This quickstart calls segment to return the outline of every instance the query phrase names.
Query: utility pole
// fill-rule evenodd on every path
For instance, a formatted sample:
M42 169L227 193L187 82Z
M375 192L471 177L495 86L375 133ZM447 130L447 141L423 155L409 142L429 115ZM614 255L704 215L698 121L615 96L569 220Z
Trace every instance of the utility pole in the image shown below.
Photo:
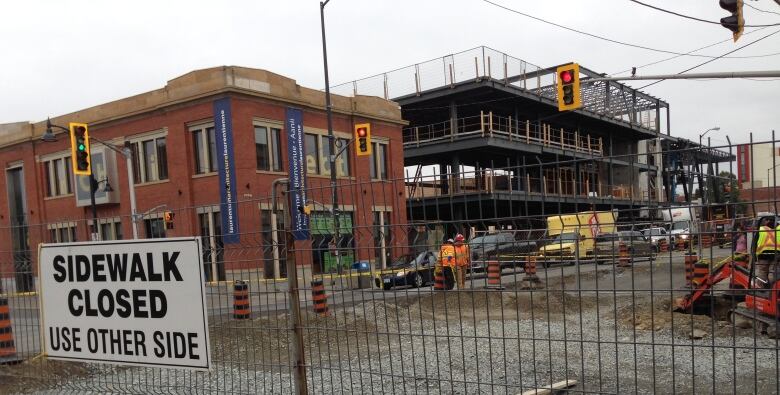
M332 211L334 227L333 240L335 244L337 270L341 273L341 259L339 251L339 237L340 229L338 203L338 196L336 188L337 179L335 162L336 160L336 151L335 138L333 130L332 111L332 107L329 84L329 76L327 58L326 38L324 16L324 8L330 0L326 0L320 3L321 25L325 87L326 110L329 152L330 183L332 195Z

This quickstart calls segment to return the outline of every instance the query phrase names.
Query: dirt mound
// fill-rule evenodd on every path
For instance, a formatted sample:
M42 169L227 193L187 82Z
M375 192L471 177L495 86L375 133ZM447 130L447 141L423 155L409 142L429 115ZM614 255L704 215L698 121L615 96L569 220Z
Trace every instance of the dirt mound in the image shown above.
M737 335L752 336L752 331L740 328L734 328L728 319L728 314L733 305L730 301L719 298L703 301L693 314L673 311L673 302L668 298L655 298L651 306L650 300L641 301L631 306L623 306L618 309L619 322L623 327L635 329L641 331L651 331L671 330L676 334L688 337L695 331L710 336L714 333L715 337L731 337Z

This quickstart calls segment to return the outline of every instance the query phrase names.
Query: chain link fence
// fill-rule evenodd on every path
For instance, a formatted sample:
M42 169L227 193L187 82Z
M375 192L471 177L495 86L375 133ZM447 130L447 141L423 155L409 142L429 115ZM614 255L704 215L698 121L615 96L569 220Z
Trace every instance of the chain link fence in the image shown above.
M328 187L310 188L310 238L303 241L292 241L289 214L302 208L288 206L287 186L268 196L247 198L237 203L241 225L240 244L223 244L219 204L185 207L169 206L144 215L138 223L142 237L201 236L213 368L208 372L55 361L43 356L36 245L40 242L68 242L89 240L91 220L68 218L44 224L26 224L22 218L14 226L1 229L0 280L0 393L56 392L141 393L490 393L517 394L552 388L577 393L779 393L780 381L776 315L757 313L745 303L764 301L777 308L777 286L759 286L753 268L759 223L778 211L773 185L760 184L763 163L746 171L731 161L712 166L699 160L695 150L679 149L663 153L679 162L654 181L602 157L451 174L424 175L438 180L427 183L420 177L384 181L344 179L339 182L338 230ZM622 172L634 189L650 188L666 176L660 202L639 194L629 198L589 193L579 171L567 171L597 161L616 180ZM531 196L525 188L496 188L496 173L507 179L506 185L522 185L530 170L542 168L553 184L571 181L571 188L556 188ZM131 219L118 213L99 218L98 231L103 239L127 238L120 225ZM441 243L462 233L470 249L466 257L448 261ZM455 285L457 266L466 261L464 286ZM668 199L686 195L693 203L668 204ZM165 223L162 211L175 213L173 225ZM753 312L755 317L738 314L740 308ZM736 145L720 149L735 154ZM739 275L749 280L740 288Z

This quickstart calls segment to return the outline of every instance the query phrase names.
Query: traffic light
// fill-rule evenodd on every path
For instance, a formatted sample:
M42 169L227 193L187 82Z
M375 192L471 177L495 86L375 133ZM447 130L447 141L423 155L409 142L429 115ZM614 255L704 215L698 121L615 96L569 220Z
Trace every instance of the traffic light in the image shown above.
M575 63L571 63L557 68L558 109L561 111L573 110L582 107L581 99L579 73L579 65Z
M732 15L727 17L721 18L720 22L722 26L732 31L733 33L733 39L735 43L741 36L743 32L745 23L743 16L743 0L719 0L720 7L730 12Z
M163 219L167 230L168 229L174 229L173 225L174 221L175 213L171 211L167 211L163 212Z
M73 170L75 175L92 175L91 166L90 147L88 131L88 125L83 123L70 123L69 126L71 141Z
M355 124L355 132L356 150L357 156L366 156L371 155L372 151L371 144L371 139L370 124L366 123L367 124Z

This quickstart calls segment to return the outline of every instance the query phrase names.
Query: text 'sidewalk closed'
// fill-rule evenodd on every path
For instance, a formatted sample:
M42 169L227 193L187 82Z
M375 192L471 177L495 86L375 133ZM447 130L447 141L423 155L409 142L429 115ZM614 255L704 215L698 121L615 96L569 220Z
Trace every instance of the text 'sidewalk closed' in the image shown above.
M210 368L208 328L200 248L198 238L176 238L172 239L62 244L43 244L40 251L40 274L42 290L42 308L46 354L49 358L153 366L163 366L196 369Z

